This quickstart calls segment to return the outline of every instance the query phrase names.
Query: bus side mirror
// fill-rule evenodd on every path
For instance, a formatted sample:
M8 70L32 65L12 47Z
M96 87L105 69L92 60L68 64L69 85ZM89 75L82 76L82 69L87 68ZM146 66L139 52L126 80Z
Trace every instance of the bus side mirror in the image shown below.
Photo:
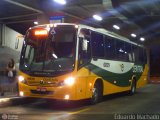
M88 47L88 43L87 39L83 39L82 42L82 49L83 51L87 51Z

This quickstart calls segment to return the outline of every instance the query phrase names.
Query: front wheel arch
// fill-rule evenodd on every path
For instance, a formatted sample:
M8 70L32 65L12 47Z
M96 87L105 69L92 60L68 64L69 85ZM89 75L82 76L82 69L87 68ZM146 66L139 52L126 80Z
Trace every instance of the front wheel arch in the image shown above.
M95 83L92 90L92 95L90 101L91 104L95 104L101 101L103 96L103 80L101 79L97 79L95 82Z

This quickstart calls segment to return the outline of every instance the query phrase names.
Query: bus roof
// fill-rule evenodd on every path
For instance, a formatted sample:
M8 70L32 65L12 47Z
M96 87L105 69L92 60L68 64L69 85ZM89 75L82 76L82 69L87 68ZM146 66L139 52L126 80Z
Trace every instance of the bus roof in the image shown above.
M92 30L93 31L98 32L102 34L104 34L117 39L128 42L135 45L143 47L142 46L142 45L136 43L131 41L127 38L113 32L111 32L103 28L95 28L85 25L80 24L79 26L82 28L87 28Z
M107 35L114 38L127 42L135 45L143 47L144 46L137 43L131 41L127 38L113 32L111 32L103 28L96 28L89 26L81 24L71 23L56 23L54 24L48 24L38 25L30 28L30 29L42 27L53 27L55 25L71 25L75 26L78 25L80 29L81 28L84 28L89 29L96 32Z

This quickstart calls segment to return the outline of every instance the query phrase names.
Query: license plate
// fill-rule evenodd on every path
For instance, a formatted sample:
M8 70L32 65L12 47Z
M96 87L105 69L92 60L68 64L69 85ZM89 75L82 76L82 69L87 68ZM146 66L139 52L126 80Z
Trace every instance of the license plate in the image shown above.
M46 92L47 90L47 89L42 87L38 87L37 90L38 91L42 92Z

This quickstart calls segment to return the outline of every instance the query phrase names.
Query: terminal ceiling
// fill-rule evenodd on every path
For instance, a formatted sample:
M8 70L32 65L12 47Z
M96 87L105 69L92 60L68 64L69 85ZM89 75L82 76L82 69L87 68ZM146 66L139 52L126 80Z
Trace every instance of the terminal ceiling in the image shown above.
M0 22L5 24L15 30L25 35L25 31L31 26L34 26L33 22L36 20L39 15L43 15L51 16L60 14L65 16L65 22L73 22L87 24L96 27L102 27L109 30L117 33L121 35L125 36L133 41L140 43L145 43L143 44L149 45L152 43L156 43L160 38L160 1L158 0L67 0L67 5L60 5L54 2L54 0L0 0ZM92 17L93 14L100 14L103 18L102 22L95 21ZM113 25L117 25L120 27L120 31L113 28ZM143 36L146 40L142 42L138 39ZM131 33L134 33L138 36L135 38L131 37Z

